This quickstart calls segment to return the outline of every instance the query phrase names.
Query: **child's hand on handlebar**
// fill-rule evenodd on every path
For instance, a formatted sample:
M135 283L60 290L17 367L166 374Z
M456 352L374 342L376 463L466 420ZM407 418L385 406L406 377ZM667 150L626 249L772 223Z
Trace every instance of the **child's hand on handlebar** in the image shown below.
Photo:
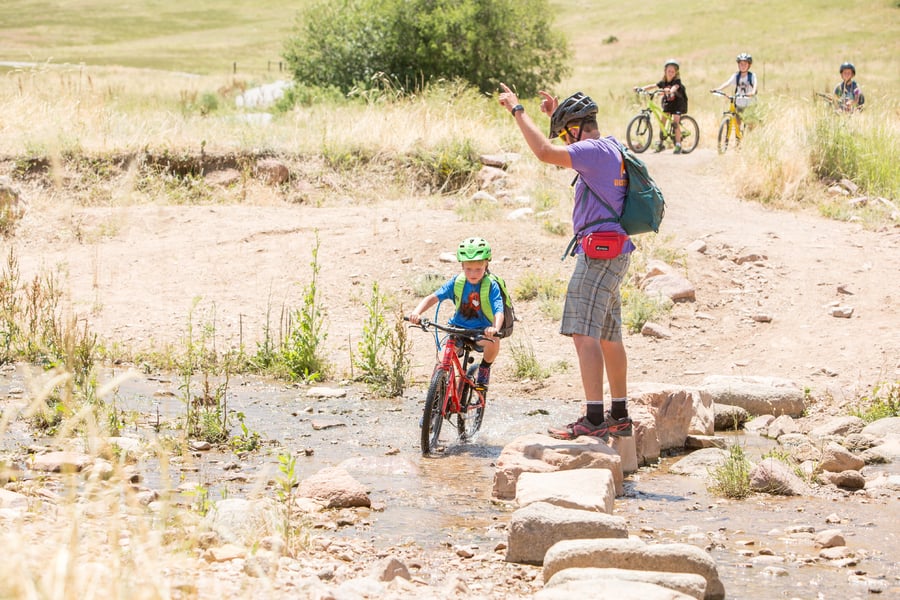
M408 322L415 324L419 324L421 319L419 314L412 312L406 319Z

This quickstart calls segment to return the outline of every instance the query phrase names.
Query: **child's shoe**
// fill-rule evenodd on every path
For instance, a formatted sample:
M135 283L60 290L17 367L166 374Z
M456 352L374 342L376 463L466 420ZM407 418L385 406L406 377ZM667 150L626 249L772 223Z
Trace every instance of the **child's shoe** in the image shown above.
M629 437L633 435L633 422L631 418L627 416L620 418L614 418L608 411L605 415L605 424L610 435L617 437Z
M662 152L665 148L664 142L660 142L655 146L654 151L656 153Z
M490 374L491 370L490 367L480 366L479 365L477 375L475 380L475 384L476 389L482 392L486 392L490 379Z
M681 154L682 152L682 148L681 144L675 144L674 150L673 154Z

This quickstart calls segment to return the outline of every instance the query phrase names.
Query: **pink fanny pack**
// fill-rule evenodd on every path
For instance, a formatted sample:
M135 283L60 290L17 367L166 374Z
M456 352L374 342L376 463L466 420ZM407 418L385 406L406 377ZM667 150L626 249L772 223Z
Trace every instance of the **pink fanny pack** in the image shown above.
M589 233L581 239L581 246L586 256L593 259L610 260L620 255L625 243L629 238L625 235L615 232L605 231Z

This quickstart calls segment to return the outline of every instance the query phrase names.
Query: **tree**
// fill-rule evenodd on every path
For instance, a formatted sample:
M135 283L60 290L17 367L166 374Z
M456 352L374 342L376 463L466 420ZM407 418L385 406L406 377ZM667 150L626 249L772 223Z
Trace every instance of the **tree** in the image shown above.
M495 92L501 80L513 84L521 95L533 95L541 88L557 83L569 73L570 48L563 34L552 29L548 0L317 0L299 15L294 34L286 41L284 57L297 82L324 87L335 86L345 93L355 88L368 89L380 85L385 76L394 85L410 91L436 79L462 79L486 93Z

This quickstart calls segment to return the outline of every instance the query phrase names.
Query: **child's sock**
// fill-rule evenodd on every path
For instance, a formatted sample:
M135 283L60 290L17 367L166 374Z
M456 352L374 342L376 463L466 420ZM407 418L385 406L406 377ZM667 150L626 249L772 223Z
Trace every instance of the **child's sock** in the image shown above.
M627 407L627 398L611 398L611 405L610 416L616 419L620 419L628 416Z
M599 401L586 401L586 417L593 425L598 426L604 422L605 418L603 400Z
M479 367L476 378L476 384L485 387L489 384L490 378L491 367L492 363L489 363L482 360Z

